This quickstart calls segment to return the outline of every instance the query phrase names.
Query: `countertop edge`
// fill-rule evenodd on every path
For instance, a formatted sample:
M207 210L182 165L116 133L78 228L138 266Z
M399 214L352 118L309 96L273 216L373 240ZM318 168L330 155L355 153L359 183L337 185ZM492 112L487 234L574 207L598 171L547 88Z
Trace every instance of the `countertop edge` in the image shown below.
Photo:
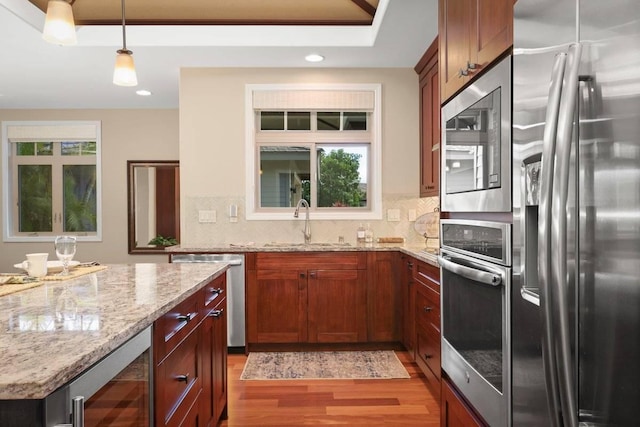
M73 361L67 366L55 372L42 382L24 382L17 384L0 384L0 400L10 400L43 399L62 386L75 378L140 332L151 325L160 317L170 311L170 309L204 288L207 284L221 275L228 269L228 265L222 264L215 264L217 270L208 275L183 292L176 294L174 298L151 311L138 321L120 332L115 336L110 337L109 341L90 349L84 353L79 355L78 359Z

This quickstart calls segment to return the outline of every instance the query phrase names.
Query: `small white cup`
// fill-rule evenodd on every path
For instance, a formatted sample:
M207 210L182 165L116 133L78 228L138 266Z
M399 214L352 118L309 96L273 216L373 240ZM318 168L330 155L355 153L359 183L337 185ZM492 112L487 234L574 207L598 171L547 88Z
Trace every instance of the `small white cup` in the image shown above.
M28 275L34 277L42 277L46 276L47 272L47 265L48 253L32 253L26 255L27 260L22 262L22 267L26 270Z

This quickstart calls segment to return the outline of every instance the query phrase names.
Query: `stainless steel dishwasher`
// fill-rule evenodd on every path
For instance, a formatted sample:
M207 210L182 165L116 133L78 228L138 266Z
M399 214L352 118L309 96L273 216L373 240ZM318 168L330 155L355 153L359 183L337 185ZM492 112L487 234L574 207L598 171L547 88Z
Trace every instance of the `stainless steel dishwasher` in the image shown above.
M244 352L245 340L245 285L244 254L172 254L171 259L173 263L226 263L230 265L227 274L227 299L228 321L228 347Z

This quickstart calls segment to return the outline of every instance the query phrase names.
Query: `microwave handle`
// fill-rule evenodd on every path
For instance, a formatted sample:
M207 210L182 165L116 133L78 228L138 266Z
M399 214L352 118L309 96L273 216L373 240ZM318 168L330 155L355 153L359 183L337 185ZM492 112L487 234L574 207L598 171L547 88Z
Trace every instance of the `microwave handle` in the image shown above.
M57 424L53 427L84 427L84 396L78 396L73 398L71 402L71 423Z
M502 275L499 271L494 271L488 268L469 261L465 261L474 267L469 267L455 262L455 258L444 256L438 256L439 265L444 269L447 270L473 281L493 286L499 286L502 282Z

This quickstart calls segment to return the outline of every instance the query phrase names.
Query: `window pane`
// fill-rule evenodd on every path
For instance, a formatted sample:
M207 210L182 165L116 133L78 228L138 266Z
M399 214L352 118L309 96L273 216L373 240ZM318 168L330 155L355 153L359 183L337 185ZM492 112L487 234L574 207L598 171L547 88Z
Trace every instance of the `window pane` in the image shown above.
M287 112L287 130L310 130L310 112Z
M64 156L71 156L92 155L96 155L96 148L97 144L94 142L61 142L61 154Z
M17 155L20 156L31 156L35 155L35 143L31 142L21 142L16 144L17 151Z
M262 146L259 151L260 173L260 207L294 207L302 197L310 202L310 151L309 147L285 146Z
M365 145L342 146L334 145L320 145L318 149L319 168L318 173L318 207L367 207L368 156L369 146Z
M36 152L38 156L52 156L53 154L53 143L51 142L37 142L36 145Z
M343 112L343 130L356 130L363 131L367 130L367 122L366 118L367 116L365 112Z
M264 111L260 113L260 130L284 130L284 112L276 112Z
M340 130L340 112L317 112L317 130Z
M96 176L96 165L63 165L64 187L64 231L71 232L91 232L96 231L97 227Z
M48 232L52 231L52 170L51 165L18 165L18 194L19 228L19 232Z

